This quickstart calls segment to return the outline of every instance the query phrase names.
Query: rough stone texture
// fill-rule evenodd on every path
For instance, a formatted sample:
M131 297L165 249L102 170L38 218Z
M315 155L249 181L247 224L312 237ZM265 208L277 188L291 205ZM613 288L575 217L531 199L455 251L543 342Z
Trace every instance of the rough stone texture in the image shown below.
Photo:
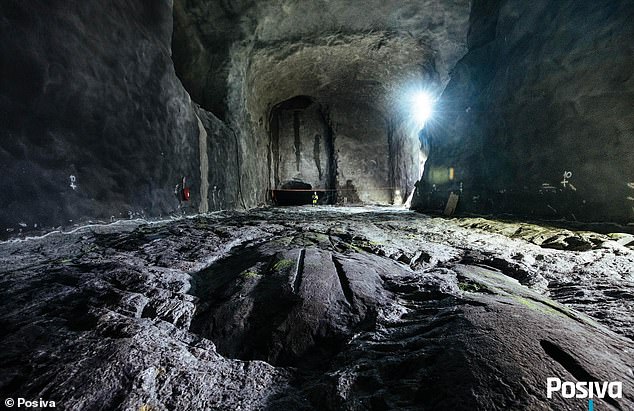
M336 190L336 201L343 204L356 203L402 204L412 191L414 184L419 177L418 140L412 137L402 122L395 126L384 118L374 107L363 102L344 101L332 104L326 113L321 105L305 98L300 98L309 107L295 107L298 97L284 102L273 110L270 117L271 155L270 185L278 189L290 181L301 181L319 189ZM334 202L332 192L328 191L328 202Z
M623 381L623 399L605 401L594 398L596 409L632 409L634 405L634 319L634 237L617 233L606 235L482 219L439 219L393 208L309 207L218 213L160 223L119 222L108 226L87 227L68 234L54 233L41 238L0 242L0 393L3 397L20 395L57 401L59 410L174 409L334 409L493 409L587 409L587 399L546 398L546 378L556 376L568 381Z
M432 84L438 85L439 78L429 66L421 73L421 64L431 64L433 54L426 44L404 33L379 33L349 35L337 34L259 46L251 52L245 83L245 94L241 104L233 106L232 112L245 112L244 124L252 124L250 118L266 118L270 106L298 95L308 95L323 108L333 134L335 161L337 165L336 187L340 198L353 198L341 188L350 182L356 192L355 199L365 202L389 203L393 200L392 183L394 163L392 159L400 154L390 150L388 136L391 124L403 124L406 117L399 100L407 99L410 88L426 75ZM253 135L269 134L262 126L257 125L250 129ZM385 62L387 66L383 70L376 62ZM409 133L413 137L417 133L412 129ZM409 157L404 152L400 158ZM416 147L404 147L416 151Z
M333 123L335 150L337 161L337 181L339 189L343 191L343 186L351 184L356 188L354 197L367 204L377 203L388 204L392 202L393 192L390 179L392 162L388 138L389 127L384 118L372 107L368 107L365 102L342 102L334 105L331 116ZM347 192L344 197L348 202L352 202Z
M7 0L0 5L0 140L0 231L17 230L46 226L67 225L83 218L109 219L140 215L163 215L175 211L179 205L173 188L184 175L192 187L191 209L197 209L199 177L198 126L187 94L176 77L170 57L172 21L171 1L21 1Z
M239 208L244 207L241 195L240 164L237 137L233 131L223 122L210 113L196 105L195 112L205 129L207 135L206 144L208 165L207 169L208 175L208 193L207 198L208 210L213 211Z
M415 188L415 184L422 176L424 162L420 161L423 159L420 141L413 132L416 128L406 122L390 123L388 127L388 142L390 146L390 154L391 170L390 187L394 187L393 198L393 204L397 205L402 204L411 205L411 200Z
M485 213L495 212L586 221L609 221L628 223L634 221L634 114L634 52L631 45L634 34L634 2L627 0L604 3L589 1L527 2L512 0L476 1L472 10L469 52L455 67L443 96L436 123L429 126L428 137L431 141L431 152L414 205L421 209L443 209L449 190L457 190L462 182L463 190L458 210ZM456 169L454 182L448 180L449 167Z
M364 201L385 203L404 198L419 175L416 161L404 166L396 161L415 157L417 148L407 144L392 144L389 135L392 129L406 130L407 137L414 140L418 130L401 126L409 113L402 103L413 89L427 82L431 89L440 89L446 81L450 67L465 53L470 1L425 1L409 2L375 1L352 4L348 2L279 0L265 3L250 1L239 2L180 0L175 5L174 61L178 74L197 102L227 121L239 137L239 142L243 196L248 206L264 202L274 177L267 174L266 166L272 156L270 120L272 107L300 95L311 97L323 110L333 131L339 128L344 131L340 136L333 135L335 143L344 148L337 163L350 168L338 169L336 188L344 187L349 178L355 189L365 190L357 198ZM368 176L364 157L367 163L377 163ZM378 195L377 189L392 187ZM399 186L398 196L392 191ZM384 165L384 158L392 159ZM365 125L366 120L376 124Z
M238 13L233 7L240 7L241 2L185 0L174 1L174 30L172 39L174 64L179 77L194 100L206 109L221 118L225 117L226 107L225 100L227 96L227 82L229 70L229 53L233 42L239 40L240 34L240 17Z
M242 207L239 152L236 134L209 112L194 105L176 77L170 56L171 2L122 1L101 5L95 2L31 2L7 2L2 5L1 29L5 40L1 46L0 112L3 122L0 156L2 169L0 227L2 235L57 225L70 225L86 219L106 220L142 216L158 216L176 212L197 212ZM174 190L184 175L191 190L191 201L179 203Z
M271 174L272 178L271 187L278 188L290 181L298 181L310 184L312 188L327 189L333 189L335 163L334 165L332 134L330 128L325 119L320 106L310 101L305 101L306 107L287 108L283 106L272 112L271 119Z
M419 61L415 63L428 64L445 80L449 71L466 50L466 35L468 30L470 2L466 0L441 1L431 0L405 2L374 0L358 3L322 0L310 2L295 0L276 0L263 3L253 0L230 2L218 0L176 0L174 6L175 19L174 42L175 63L177 71L195 100L202 103L205 108L217 114L226 110L227 89L237 86L230 81L231 60L234 53L242 53L251 48L257 49L296 42L300 43L339 34L395 32L408 33L405 37L426 45L434 55L433 61ZM387 66L387 61L377 60L368 65L369 70L375 69L377 73ZM406 53L411 48L409 44L403 44L400 50ZM311 76L318 76L320 71L310 71ZM350 43L354 48L354 37Z

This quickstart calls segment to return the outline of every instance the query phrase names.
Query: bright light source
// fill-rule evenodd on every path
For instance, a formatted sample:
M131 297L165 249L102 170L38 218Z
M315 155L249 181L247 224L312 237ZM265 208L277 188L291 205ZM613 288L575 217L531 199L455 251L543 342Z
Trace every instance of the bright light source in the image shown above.
M412 99L413 109L413 113L414 119L418 122L420 126L424 126L427 121L431 116L433 112L434 99L429 93L422 91L413 95Z

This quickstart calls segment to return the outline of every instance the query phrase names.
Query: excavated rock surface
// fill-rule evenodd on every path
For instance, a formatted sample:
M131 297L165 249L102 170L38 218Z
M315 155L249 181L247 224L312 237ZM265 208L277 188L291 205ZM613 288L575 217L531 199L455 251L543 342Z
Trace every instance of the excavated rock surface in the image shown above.
M9 0L0 4L0 124L0 237L43 227L69 226L89 219L107 221L135 216L164 216L174 212L223 209L237 207L240 188L235 134L209 113L195 106L176 76L171 58L172 1L138 1L114 0L106 3L71 0L63 2ZM174 192L184 175L191 190L190 202L181 204ZM206 130L206 141L201 138L201 122Z
M289 56L305 48L315 60L301 67L278 66L275 71L289 74L295 72L297 77L293 81L313 81L325 70L331 72L327 77L337 74L345 82L351 73L359 69L371 71L371 77L383 76L397 65L414 66L421 64L431 64L431 71L437 72L443 81L447 79L449 70L465 53L469 23L470 2L465 0L440 1L426 0L405 3L396 1L371 0L360 3L320 0L309 2L294 0L279 0L264 2L249 0L228 3L220 0L176 0L174 4L174 30L173 45L176 70L194 99L206 108L222 117L226 110L226 100L231 98L231 89L246 79L230 75L232 67L253 50L265 56L270 53ZM387 46L390 41L399 40L402 44L392 44L381 53L367 56L368 50L363 43L364 35L379 42L378 48ZM316 50L324 41L330 41L335 52L347 50L350 60L328 59L327 50ZM374 57L390 57L400 59L399 53L420 59L403 63L387 59L369 60ZM434 61L419 60L424 57L419 48L434 54ZM290 95L269 103L274 104L294 96ZM264 82L258 87L268 87ZM395 74L403 74L397 69Z
M39 238L0 243L1 296L0 391L5 396L54 399L61 409L483 409L587 409L587 399L546 398L546 378L554 376L571 381L622 381L624 397L618 400L595 400L596 409L634 408L634 249L634 239L620 234L607 235L480 219L441 219L389 208L316 208L259 209L251 212L223 212L165 222L131 222L83 228L67 234L55 233Z
M13 231L72 224L83 218L126 218L130 214L137 216L160 216L176 210L179 204L173 188L185 175L194 189L192 200L197 206L200 201L197 188L200 184L198 130L190 99L177 78L170 58L171 8L168 1L115 1L105 3L86 2L6 1L0 7L0 103L0 229Z
M279 189L270 170L276 167L272 144L271 108L297 96L309 96L321 107L335 144L334 157L327 160L337 165L335 182L322 189L333 189L346 186L348 180L359 191L358 196L365 204L389 204L395 199L400 205L408 196L415 181L419 179L417 129L409 123L410 95L422 86L439 92L447 81L449 71L466 51L471 2L466 0L405 2L378 0L360 2L279 0L263 2L250 0L235 2L220 0L177 0L174 4L173 58L176 71L194 100L227 122L238 136L242 197L247 206L262 204L268 200L266 188ZM285 148L291 154L300 151L291 145Z
M447 201L448 191L461 189L462 195L458 209L482 214L495 213L585 221L615 222L625 224L634 221L634 103L634 53L630 42L634 36L634 1L625 0L602 3L584 0L546 1L494 0L473 2L468 53L456 65L439 103L438 115L427 127L431 149L423 180L412 204L423 210L442 209Z

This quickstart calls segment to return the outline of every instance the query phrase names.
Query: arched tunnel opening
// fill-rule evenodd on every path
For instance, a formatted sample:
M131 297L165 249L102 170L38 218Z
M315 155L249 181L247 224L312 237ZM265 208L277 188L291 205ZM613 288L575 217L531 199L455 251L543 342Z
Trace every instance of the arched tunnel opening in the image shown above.
M351 102L351 107L337 107L344 119L339 122L335 132L330 124L328 109L307 96L297 96L274 105L269 114L270 152L270 187L271 199L275 205L291 205L312 204L312 195L317 194L319 204L344 204L348 205L381 204L402 205L407 197L413 193L413 182L418 169L416 162L417 141L395 126L373 107L357 102Z
M336 180L337 168L334 149L333 132L322 107L308 96L297 96L273 106L269 116L271 170L272 180L270 184L271 198L276 205L294 205L311 204L313 194L317 193L319 204L335 204L337 200Z
M634 105L634 6L632 0L531 2L520 0L266 0L129 0L89 1L3 0L0 6L0 397L7 408L88 410L454 410L634 409Z

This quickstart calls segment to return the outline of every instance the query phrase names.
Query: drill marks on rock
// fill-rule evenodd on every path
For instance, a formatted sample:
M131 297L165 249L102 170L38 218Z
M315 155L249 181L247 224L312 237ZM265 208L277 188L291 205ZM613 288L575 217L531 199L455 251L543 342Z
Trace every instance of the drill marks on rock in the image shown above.
M3 279L7 295L1 317L8 325L2 350L9 375L21 375L11 387L24 387L33 398L51 383L50 374L62 394L85 380L101 391L94 394L82 387L78 394L87 399L121 388L123 403L132 407L138 398L147 399L148 388L121 382L125 374L153 384L145 370L160 370L151 394L159 407L171 409L346 409L353 408L384 409L420 408L421 401L439 409L462 409L465 405L490 409L565 409L566 403L545 403L542 383L553 370L567 374L558 364L575 364L548 347L559 362L550 361L537 341L567 342L563 349L576 354L589 375L603 377L617 374L627 362L632 343L590 323L570 321L564 307L536 294L503 273L482 267L490 257L507 260L565 284L574 282L588 295L592 295L596 317L612 315L615 302L632 300L632 288L596 281L591 275L596 266L582 266L592 255L540 249L489 237L456 227L453 221L426 218L406 213L355 213L291 208L254 210L249 213L223 213L164 224L115 235L90 237L73 247L75 253L29 249L34 244L19 244L41 260L60 257L54 271L23 267ZM21 346L34 332L26 323L56 327L60 319L67 320L41 347ZM78 353L96 352L95 367L70 373L64 362ZM592 250L595 254L606 253L627 274L629 250ZM43 358L42 373L6 359L17 351L21 358ZM484 259L459 266L466 247L481 251ZM365 229L368 219L387 221L394 229L371 224ZM511 245L522 256L516 260L502 247ZM621 408L631 409L632 396L619 400ZM529 258L535 251L547 257L531 264ZM54 341L57 334L70 335L68 344ZM42 241L43 247L59 247L50 238ZM372 253L360 249L361 244L382 252ZM585 361L591 357L603 359L599 365ZM28 311L17 297L29 300ZM622 320L631 323L631 310ZM89 338L75 338L77 330ZM12 249L5 244L5 258ZM572 267L584 267L579 274Z
M578 380L581 381L597 381L598 379L590 375L590 374L586 369L582 367L578 360L554 343L547 340L540 340L540 345L546 354L558 363Z
M564 307L557 304L549 301L540 297L539 298L531 296L525 296L519 298L531 301L539 306L544 306L540 310L546 312L544 313L562 315L577 322L581 324L585 324L588 322L583 320L580 316L574 314L573 311L569 310Z
M341 288L346 300L350 306L354 306L354 301L353 292L350 286L350 282L346 276L345 271L341 263L336 256L331 253L331 258L334 265Z
M270 342L276 338L275 331L283 327L297 303L297 298L289 293L288 280L293 272L293 261L278 253L265 253L264 246L238 250L230 257L219 261L203 273L198 275L194 291L200 300L192 325L191 331L212 340L216 344L218 352L230 358L238 358L246 360L258 359L275 363L281 353L280 349Z
M331 252L322 249L318 245L329 246L326 237L323 242L302 248L289 248L288 244L272 242L234 251L231 256L217 262L198 278L195 290L200 302L191 330L214 341L219 352L228 357L246 360L263 360L275 365L314 369L327 366L330 360L336 355L355 332L373 327L375 315L374 301L385 296L369 294L365 303L371 306L353 306L355 299L343 262L334 257Z
M299 255L297 259L297 263L293 283L293 292L297 294L299 292L299 288L301 284L304 267L304 262L306 250L304 248L300 250Z
M335 251L346 256L361 255L367 258L366 252L385 260L390 259L417 272L443 267L450 268L462 263L475 267L489 268L517 280L524 285L587 314L613 330L632 339L631 311L634 303L627 292L622 299L599 292L603 284L608 284L615 290L625 286L622 280L617 283L612 281L609 275L586 277L591 268L583 268L583 274L577 274L577 266L583 267L587 260L584 254L536 249L532 244L540 245L545 241L538 238L545 228L521 225L497 222L481 219L481 224L476 227L469 223L473 218L457 223L468 227L450 226L448 222L425 218L415 223L401 221L392 214L369 213L348 215L344 221L319 214L302 214L302 222L285 222L285 227L299 233L319 232L324 234L324 240L321 244L304 242L296 245L315 245L322 249ZM565 298L560 299L556 292L551 292L551 287L561 279L567 281L579 277L586 278L578 283L578 288L590 297L576 303ZM626 272L628 255L619 248L615 258L609 247L594 250L590 253L600 253L602 259L611 264L612 260L618 261L619 267L599 265L599 269L606 266L611 271ZM510 244L520 252L510 253L500 246L500 241L508 241L508 237L515 239ZM554 238L560 230L565 234L566 230L549 228L545 238ZM584 238L597 238L597 244L606 239L597 234L583 233ZM365 230L365 221L369 218L377 220ZM474 291L473 284L462 284L466 291ZM491 228L486 224L495 224Z
M320 155L320 142L321 138L320 134L315 134L314 137L313 158L318 172L318 176L320 181L322 180L322 171Z
M593 375L585 368L581 364L576 358L556 344L547 340L540 340L540 345L546 354L560 365L574 377L577 381L584 382L598 382L605 381L605 379L600 379ZM621 411L622 408L619 403L614 399L608 396L602 399Z

